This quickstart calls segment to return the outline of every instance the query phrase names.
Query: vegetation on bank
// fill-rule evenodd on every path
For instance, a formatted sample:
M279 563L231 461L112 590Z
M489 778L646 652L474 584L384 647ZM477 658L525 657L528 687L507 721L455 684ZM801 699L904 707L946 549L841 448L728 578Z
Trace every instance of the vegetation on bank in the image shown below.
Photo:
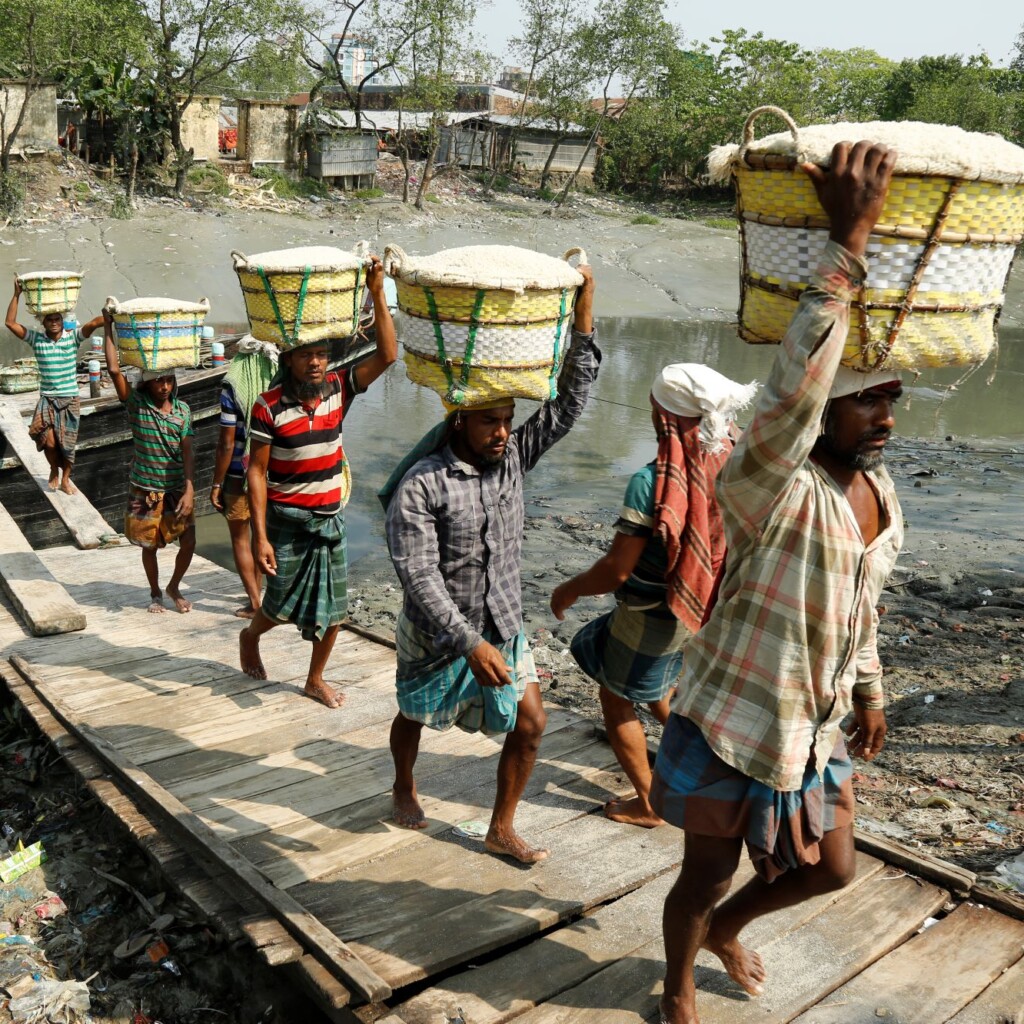
M222 194L227 185L194 166L194 156L182 134L183 115L203 93L278 99L308 90L307 130L320 109L347 108L361 125L367 105L367 86L401 81L398 100L405 118L388 143L406 169L402 198L422 206L429 193L448 111L456 108L458 81L495 81L499 60L479 49L472 30L482 0L124 0L6 0L0 23L0 77L23 79L28 95L55 79L63 96L76 98L101 127L102 145L120 168L129 214L137 182L171 175L173 191ZM701 187L706 155L717 144L739 141L748 111L764 103L783 107L800 123L907 119L954 124L1024 142L1024 30L1017 38L1010 66L996 68L986 55L940 55L893 62L868 49L809 49L737 27L702 43L683 37L687 26L670 23L664 0L517 0L517 34L509 43L509 57L520 66L504 83L525 97L514 111L508 161L487 171L485 190L501 190L516 176L515 141L526 127L541 124L550 134L552 154L569 135L586 140L577 168L555 181L547 160L534 194L557 205L574 189L588 156L599 146L595 185L602 190L654 198L687 196ZM21 115L0 123L0 213L17 207L19 190L10 168L11 152L23 127ZM322 196L323 186L272 172L274 193L282 197ZM372 52L360 81L352 80L349 56L355 46Z

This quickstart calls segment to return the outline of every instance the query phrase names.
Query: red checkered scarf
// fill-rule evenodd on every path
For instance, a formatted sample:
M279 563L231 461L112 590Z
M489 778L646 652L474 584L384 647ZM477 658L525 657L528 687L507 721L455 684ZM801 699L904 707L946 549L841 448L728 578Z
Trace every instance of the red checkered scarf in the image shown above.
M714 493L714 480L733 447L733 441L727 442L721 452L710 454L703 450L699 433L700 419L675 415L667 411L652 397L659 441L654 488L654 531L664 544L667 553L666 598L669 609L687 628L696 634L702 623L706 604L712 595L725 552L724 525Z

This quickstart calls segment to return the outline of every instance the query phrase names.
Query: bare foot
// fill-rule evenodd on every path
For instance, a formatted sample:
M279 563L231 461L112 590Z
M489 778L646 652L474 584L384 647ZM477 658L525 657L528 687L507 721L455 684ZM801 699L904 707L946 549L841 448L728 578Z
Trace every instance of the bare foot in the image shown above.
M241 670L250 677L256 679L267 679L267 674L260 656L258 638L252 638L247 627L241 630L239 635L240 657Z
M176 586L173 590L169 585L167 589L167 594L171 599L175 608L179 613L184 614L190 612L192 608L192 604L182 596L180 591Z
M394 786L392 790L393 806L393 821L401 827L415 830L427 828L428 823L420 804L414 787L410 793L400 793Z
M665 823L654 811L637 797L628 799L619 799L608 801L604 807L604 815L611 820L646 828L655 828Z
M67 494L72 495L78 493L78 489L71 481L70 477L65 476L60 485L60 490Z
M60 475L58 469L53 469L49 475L48 482L49 489L54 491L58 490Z
M156 594L151 594L151 601L147 609L148 613L161 614L165 612L165 607L162 593L158 593Z
M699 1019L697 1015L695 993L688 997L684 996L673 997L663 996L659 1002L660 1015L659 1020L661 1024L699 1024Z
M763 995L766 972L761 957L757 952L742 945L737 938L721 941L713 936L713 923L704 942L704 947L718 957L731 979L753 997Z
M520 862L526 864L536 863L548 857L550 850L543 848L531 848L513 829L506 832L500 831L492 825L487 834L484 845L488 851L497 854L511 857Z
M325 682L321 680L315 682L307 681L304 690L305 695L324 704L327 708L334 709L341 707L345 700L345 696Z
M258 609L253 607L251 603L250 603L238 609L234 613L235 617L246 619L253 619Z

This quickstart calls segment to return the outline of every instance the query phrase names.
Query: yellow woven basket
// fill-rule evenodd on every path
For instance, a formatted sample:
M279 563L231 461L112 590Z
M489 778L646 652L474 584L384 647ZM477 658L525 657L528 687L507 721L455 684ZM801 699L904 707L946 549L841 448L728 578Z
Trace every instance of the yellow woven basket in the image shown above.
M450 250L422 259L411 259L396 245L385 249L385 269L395 280L398 299L397 325L409 379L438 392L449 407L472 406L502 398L529 398L541 401L553 397L571 326L576 290L583 278L567 263L575 255L585 264L587 254L580 248L569 249L561 261L529 250L499 246L476 246Z
M75 271L37 271L19 275L27 308L39 318L52 313L63 313L73 310L77 304L81 287L82 273Z
M740 336L752 343L780 342L827 241L829 224L808 175L798 166L807 159L824 164L829 137L864 138L894 146L900 154L885 207L869 241L866 256L870 271L863 289L853 302L843 364L860 369L911 369L978 364L990 354L1015 250L1024 237L1024 151L1002 140L950 128L907 123L823 126L800 130L784 110L761 106L748 115L741 147L722 147L710 157L712 177L734 177L741 237L741 275ZM986 146L989 167L955 167L920 152L905 152L911 139L920 148L922 138L941 137L948 132L948 144L966 154ZM755 120L768 112L785 120L790 133L753 141ZM991 164L1002 159L1005 172ZM925 173L941 166L942 173Z
M352 335L358 330L368 243L360 242L355 255L333 247L310 247L257 254L249 257L234 251L232 257L242 290L252 335L261 341L272 343L285 350L331 338Z
M118 361L123 366L132 366L147 371L192 368L199 366L202 328L211 304L205 298L196 303L164 298L140 298L121 303L113 298L108 298L105 305L112 315L118 348Z

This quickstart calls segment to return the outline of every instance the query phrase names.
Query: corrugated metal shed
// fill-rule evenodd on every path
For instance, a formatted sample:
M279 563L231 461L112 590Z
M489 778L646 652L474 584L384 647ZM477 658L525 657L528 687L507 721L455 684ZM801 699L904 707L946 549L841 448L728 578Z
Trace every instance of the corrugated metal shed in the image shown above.
M319 135L308 151L308 174L317 179L342 179L341 184L356 187L371 187L376 171L378 147L376 134L372 132L351 130Z

